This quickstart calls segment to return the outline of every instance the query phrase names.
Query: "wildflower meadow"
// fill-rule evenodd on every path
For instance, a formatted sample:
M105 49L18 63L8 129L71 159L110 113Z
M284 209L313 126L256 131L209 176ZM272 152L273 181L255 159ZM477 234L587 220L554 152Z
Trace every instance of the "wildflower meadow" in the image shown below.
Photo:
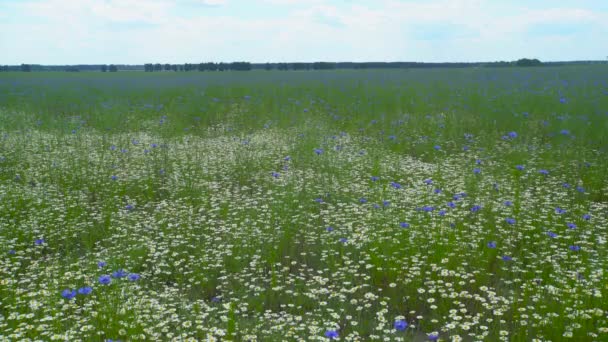
M26 73L0 73L0 341L583 341L608 341L608 65L580 65L558 67L437 69L151 73L136 72Z

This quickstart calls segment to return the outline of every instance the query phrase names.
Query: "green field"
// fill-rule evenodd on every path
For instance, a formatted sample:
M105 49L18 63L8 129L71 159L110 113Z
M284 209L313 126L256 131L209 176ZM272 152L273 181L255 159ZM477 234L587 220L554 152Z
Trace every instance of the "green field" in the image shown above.
M0 73L0 341L37 340L95 341L184 340L261 341L329 340L360 341L549 341L608 341L608 65L559 67L275 72L271 71L187 73Z

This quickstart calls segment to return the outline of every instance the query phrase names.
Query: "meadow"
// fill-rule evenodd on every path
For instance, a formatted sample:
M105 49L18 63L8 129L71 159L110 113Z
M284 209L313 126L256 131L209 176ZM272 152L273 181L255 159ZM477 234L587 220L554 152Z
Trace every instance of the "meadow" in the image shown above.
M608 65L591 66L409 70L271 71L193 73L0 73L0 341L145 341L316 341L608 341Z

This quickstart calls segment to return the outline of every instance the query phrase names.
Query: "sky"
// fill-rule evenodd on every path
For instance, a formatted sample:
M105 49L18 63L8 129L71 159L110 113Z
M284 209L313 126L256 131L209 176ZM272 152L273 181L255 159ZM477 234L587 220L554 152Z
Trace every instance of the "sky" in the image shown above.
M235 61L268 62L357 61L476 62L537 58L543 61L607 60L608 54L608 0L547 1L541 0L243 0L0 0L0 64L115 64L229 62Z

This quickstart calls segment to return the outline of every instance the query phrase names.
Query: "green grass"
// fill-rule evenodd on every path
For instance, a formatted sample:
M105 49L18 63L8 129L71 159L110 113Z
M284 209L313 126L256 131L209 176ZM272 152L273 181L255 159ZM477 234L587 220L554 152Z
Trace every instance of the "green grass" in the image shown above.
M606 269L608 221L608 68L600 65L552 68L328 71L304 72L127 73L0 73L0 337L9 340L169 340L202 339L278 341L323 339L327 330L338 330L341 339L423 341L434 331L444 340L528 341L533 340L603 341L608 337ZM98 278L121 269L142 276L136 281L114 277L110 285L100 285ZM91 286L93 293L66 300L61 291ZM406 331L396 331L392 323L403 318L409 325Z

